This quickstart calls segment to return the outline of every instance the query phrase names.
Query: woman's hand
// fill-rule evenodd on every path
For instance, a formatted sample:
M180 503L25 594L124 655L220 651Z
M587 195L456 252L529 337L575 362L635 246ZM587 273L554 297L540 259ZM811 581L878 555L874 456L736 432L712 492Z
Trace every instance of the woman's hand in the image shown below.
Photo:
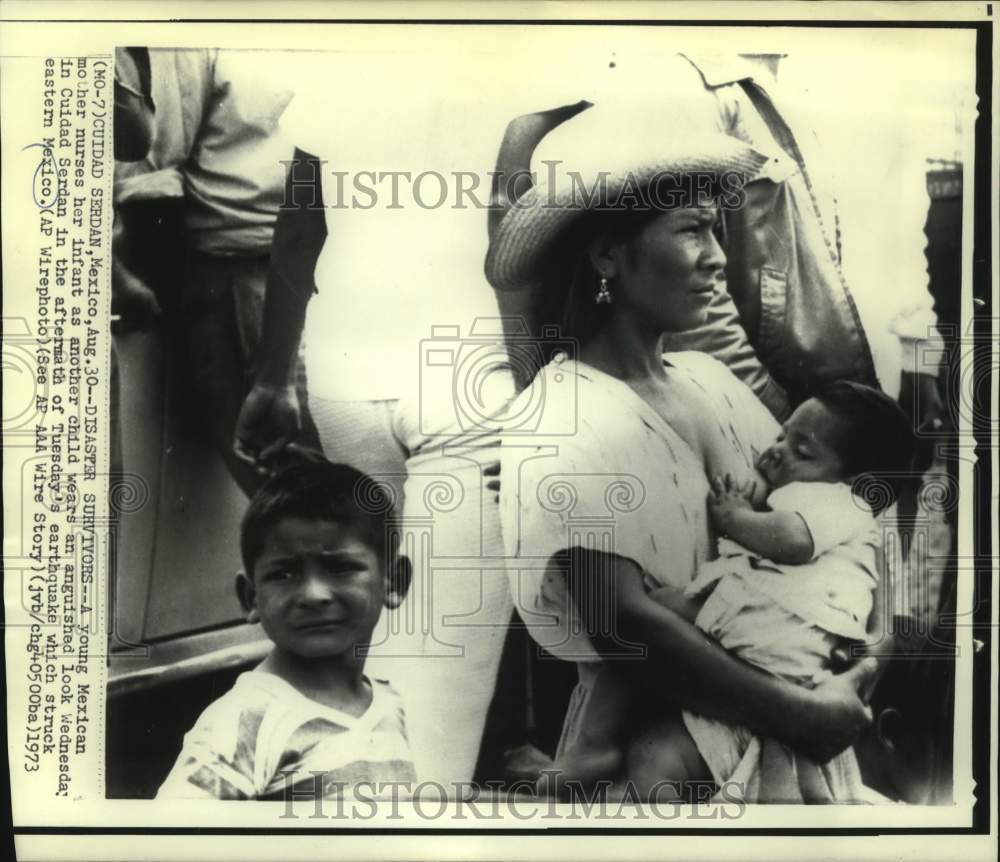
M791 737L785 739L791 746L818 763L825 763L852 745L873 720L871 710L866 701L876 675L876 661L872 658L864 658L843 673L834 675L810 691L805 715L794 721Z

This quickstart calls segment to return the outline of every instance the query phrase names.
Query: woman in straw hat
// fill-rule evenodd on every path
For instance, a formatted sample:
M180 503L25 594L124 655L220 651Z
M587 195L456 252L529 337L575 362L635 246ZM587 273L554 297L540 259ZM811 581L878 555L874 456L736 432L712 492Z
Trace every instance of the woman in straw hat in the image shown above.
M679 707L749 728L761 738L776 740L767 763L760 745L748 750L730 779L742 781L745 797L760 801L841 801L857 799L861 781L849 746L871 717L859 694L873 681L874 660L866 660L810 690L784 682L734 658L649 594L657 586L683 588L714 551L706 510L707 472L745 475L778 431L776 422L750 391L716 360L698 353L663 354L664 333L690 330L703 322L711 297L722 281L725 258L714 233L719 206L740 206L742 185L767 158L731 137L687 136L592 107L565 119L544 137L532 163L537 181L493 227L485 269L497 290L530 292L537 336L522 347L511 343L511 359L531 382L514 403L505 426L501 515L515 603L534 640L550 654L578 663L579 681L565 719L556 765L572 762L574 749L586 748L580 732L594 723L614 687L595 686L602 660L614 659L618 674L643 695L629 700L631 734L619 764L613 752L577 772L586 779L614 770L641 796L663 798L667 781L713 780L680 720Z

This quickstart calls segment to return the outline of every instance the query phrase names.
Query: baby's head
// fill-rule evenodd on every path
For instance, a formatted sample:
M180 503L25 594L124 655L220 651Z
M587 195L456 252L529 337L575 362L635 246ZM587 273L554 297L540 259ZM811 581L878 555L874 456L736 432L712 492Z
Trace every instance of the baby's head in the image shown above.
M382 608L398 606L409 582L410 562L397 554L398 542L392 526L392 502L383 486L354 468L324 461L292 464L271 477L252 498L241 526L241 549L245 571L237 575L237 593L251 623L259 621L268 637L287 655L308 659L341 656L361 662Z
M785 424L775 442L761 455L757 466L773 489L794 482L851 482L863 474L882 473L890 477L890 484L909 469L914 456L915 440L908 417L894 400L876 389L849 381L837 381L825 387L797 407Z

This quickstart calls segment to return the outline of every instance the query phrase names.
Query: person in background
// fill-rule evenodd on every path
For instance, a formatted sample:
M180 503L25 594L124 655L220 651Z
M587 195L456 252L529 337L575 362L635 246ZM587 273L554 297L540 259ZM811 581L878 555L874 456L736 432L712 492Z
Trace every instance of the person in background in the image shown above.
M149 49L152 96L157 106L151 149L140 161L117 164L115 177L114 302L118 332L148 329L164 310L177 349L174 355L183 366L183 377L197 402L199 420L239 485L248 492L258 485L261 477L232 454L231 439L240 405L251 383L262 322L263 300L274 228L283 189L286 146L279 134L279 119L291 98L291 91L275 85L262 71L257 52L204 49ZM316 447L317 439L307 410L302 411L300 442ZM304 368L300 365L293 384L305 391Z
M115 48L115 74L114 85L115 159L124 162L136 161L145 158L153 142L155 105L152 98L150 64L148 50L144 48Z
M851 284L871 343L881 386L907 410L919 439L918 458L898 507L899 540L887 568L914 573L896 581L891 606L896 616L913 618L926 628L934 627L940 596L949 592L946 560L954 553L954 519L958 497L954 429L943 395L948 348L941 329L954 339L964 328L960 311L962 218L960 202L948 215L947 235L953 244L947 275L942 272L940 211L931 212L931 188L937 194L932 169L942 159L955 166L961 190L962 163L971 164L973 69L954 62L945 42L931 40L914 47L886 43L878 53L855 50L847 56L827 50L789 55L781 72L810 95L809 115L823 143L824 168L835 175L841 218L845 275ZM839 60L837 82L824 70ZM942 506L935 505L933 489L944 490Z
M115 99L114 120L115 160L122 165L146 159L153 142L156 107L153 100L149 53L146 48L117 48L115 54ZM113 247L116 253L112 256L112 314L120 314L129 306L131 297L138 295L139 317L145 319L147 310L154 317L160 312L154 296L149 295L150 302L145 302L148 291L122 262L123 240L122 222L116 209L113 224ZM113 471L119 472L121 468L120 420L117 416L119 397L117 355L112 351L112 372L113 378L112 455Z
M790 55L782 63L781 78L798 97L797 111L815 131L819 144L814 159L836 192L844 276L849 282L868 336L881 387L911 414L917 431L940 430L945 416L938 384L943 348L930 284L925 227L930 203L927 176L933 158L962 158L969 127L959 71L940 61L931 47L923 57L904 56L902 49L887 45L881 53L857 51L843 61L835 85L827 72L833 58L827 53ZM874 215L887 208L888 217Z
M153 142L156 107L152 99L149 56L146 48L117 48L115 52L114 106L114 156L118 164L138 161L146 157ZM113 338L110 361L109 430L109 464L113 483L123 476L120 363L116 344ZM112 315L120 315L132 296L140 293L140 306L147 307L143 301L146 290L123 264L119 253L112 253ZM113 219L113 248L121 250L122 222L116 210ZM112 581L117 570L118 557L117 546L109 561ZM113 507L115 495L110 493L109 498ZM153 299L154 314L159 311Z

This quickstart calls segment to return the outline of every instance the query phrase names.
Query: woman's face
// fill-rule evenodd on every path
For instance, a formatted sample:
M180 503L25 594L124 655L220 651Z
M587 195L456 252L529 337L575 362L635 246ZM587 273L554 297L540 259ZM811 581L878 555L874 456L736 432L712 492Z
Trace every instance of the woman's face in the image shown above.
M631 240L619 246L614 255L617 263L613 289L616 301L620 297L643 319L655 324L663 332L679 332L696 328L705 322L708 307L714 292L723 282L726 257L715 235L718 212L714 202L707 202L703 205L680 208L665 212L650 222Z

